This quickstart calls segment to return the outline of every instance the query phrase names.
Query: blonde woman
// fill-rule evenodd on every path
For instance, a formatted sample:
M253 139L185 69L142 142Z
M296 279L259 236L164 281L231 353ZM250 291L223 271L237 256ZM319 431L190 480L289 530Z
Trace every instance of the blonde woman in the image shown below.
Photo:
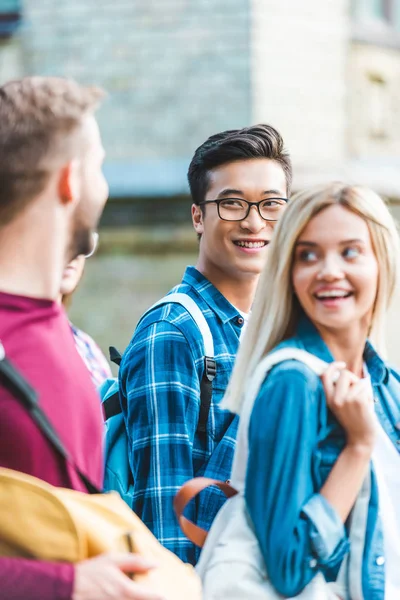
M398 232L384 201L370 190L335 183L298 194L291 201L276 231L259 285L248 330L239 354L224 404L239 415L256 369L265 355L282 348L302 349L331 364L321 378L303 363L293 360L283 361L271 370L259 388L253 404L248 430L248 458L244 494L247 515L254 531L271 590L269 594L251 593L251 582L239 575L244 563L231 556L230 579L236 578L236 598L296 597L316 580L333 583L334 597L353 600L394 600L400 597L400 376L387 365L381 355L384 321L395 286L398 255ZM227 520L212 550L206 548L207 566L199 562L207 599L226 597L226 587L216 568L229 554L229 541L223 534L230 528ZM332 597L312 594L306 598ZM355 518L353 508L356 502L359 509ZM349 531L355 542L349 543Z

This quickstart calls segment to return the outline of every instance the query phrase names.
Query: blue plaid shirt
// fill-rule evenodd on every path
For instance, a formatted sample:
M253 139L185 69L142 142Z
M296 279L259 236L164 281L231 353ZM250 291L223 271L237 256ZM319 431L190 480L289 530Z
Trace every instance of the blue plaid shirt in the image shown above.
M238 418L218 408L230 377L238 347L243 320L240 314L214 286L194 267L188 267L181 283L171 291L186 293L195 300L207 320L213 337L217 370L213 385L212 403L209 415L207 435L200 437L197 433L200 403L200 382L203 376L204 362L204 348L202 335L189 313L180 305L172 303L155 308L141 320L123 357L120 369L120 395L129 443L129 459L134 481L133 509L163 545L187 562L196 563L200 551L182 534L173 510L173 498L183 483L199 475L226 481L230 476L238 424ZM199 497L188 506L186 516L200 526L208 529L225 499L222 493L214 487L201 493Z

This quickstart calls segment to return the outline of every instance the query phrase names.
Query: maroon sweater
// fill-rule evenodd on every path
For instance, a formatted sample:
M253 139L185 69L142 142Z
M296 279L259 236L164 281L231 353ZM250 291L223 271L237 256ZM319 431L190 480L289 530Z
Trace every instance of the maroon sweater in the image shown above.
M62 307L52 301L35 299L7 294L0 292L0 338L7 356L36 390L41 405L79 469L98 487L102 488L103 470L102 439L103 433L100 403L86 367L77 352L69 324ZM51 484L82 491L86 491L74 469L59 456L18 401L0 386L0 466L18 470L42 479ZM74 575L73 567L68 564L57 564L19 559L0 558L0 596L9 600L71 600Z

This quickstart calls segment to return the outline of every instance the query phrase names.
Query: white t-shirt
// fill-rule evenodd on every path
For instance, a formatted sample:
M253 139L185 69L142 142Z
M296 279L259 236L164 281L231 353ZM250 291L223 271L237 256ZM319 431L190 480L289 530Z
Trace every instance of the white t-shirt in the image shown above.
M379 502L379 512L383 528L385 559L385 600L398 600L400 596L400 455L380 424L377 425L377 438L372 457L378 482Z
M385 600L399 600L400 596L400 455L383 428L377 418L377 436L372 456L373 462L378 484L379 513L382 524L384 540L385 566Z

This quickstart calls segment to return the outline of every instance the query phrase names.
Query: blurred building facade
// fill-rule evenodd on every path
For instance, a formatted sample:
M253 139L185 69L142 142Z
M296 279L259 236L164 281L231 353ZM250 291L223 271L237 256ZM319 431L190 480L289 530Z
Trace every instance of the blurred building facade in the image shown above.
M215 0L0 0L0 82L30 74L67 76L104 87L110 95L98 115L108 156L105 171L112 190L101 237L104 255L93 259L72 308L72 319L96 338L105 350L111 342L123 349L140 314L179 280L184 265L195 260L196 237L187 227L190 221L190 202L187 196L186 169L195 148L214 132L261 122L273 123L283 134L295 162L294 188L329 179L341 179L368 184L391 199L393 212L400 218L400 0ZM400 334L400 322L395 305L388 333L390 356L399 365L397 347ZM150 257L115 256L117 248L152 253ZM167 223L163 229L124 227L125 225ZM167 252L180 249L179 257L169 258ZM157 245L160 255L153 256ZM114 253L107 253L107 243Z
M62 75L102 85L110 95L99 116L108 155L106 170L113 198L178 197L187 193L186 171L193 149L209 135L221 130L261 122L271 123L281 131L293 156L296 188L327 179L342 178L368 184L395 201L400 200L400 0L255 0L0 0L0 81L27 74Z

